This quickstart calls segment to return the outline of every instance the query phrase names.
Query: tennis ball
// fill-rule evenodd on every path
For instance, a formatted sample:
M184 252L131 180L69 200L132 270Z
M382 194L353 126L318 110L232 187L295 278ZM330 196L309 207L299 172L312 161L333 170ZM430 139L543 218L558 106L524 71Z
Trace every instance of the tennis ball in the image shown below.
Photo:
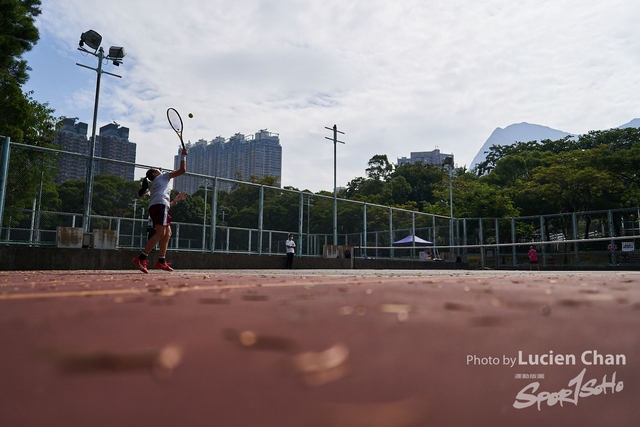
M193 113L189 113L188 116L189 118L193 118Z

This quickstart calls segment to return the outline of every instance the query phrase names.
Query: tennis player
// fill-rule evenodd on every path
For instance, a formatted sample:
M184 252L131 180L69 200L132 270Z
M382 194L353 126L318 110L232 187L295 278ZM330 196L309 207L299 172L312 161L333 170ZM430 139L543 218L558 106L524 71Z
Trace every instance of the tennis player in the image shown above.
M181 155L180 168L174 171L161 173L159 169L150 169L146 172L146 176L142 181L142 186L138 193L140 197L144 197L148 190L150 194L149 207L149 216L151 217L155 230L155 234L150 238L141 254L133 259L133 262L140 271L148 274L147 262L147 258L155 246L159 243L159 257L155 264L155 268L167 271L174 271L166 261L166 254L170 238L172 234L170 225L171 221L171 217L169 211L171 205L170 196L171 189L170 182L171 179L184 174L186 171L186 162L187 150L183 149Z

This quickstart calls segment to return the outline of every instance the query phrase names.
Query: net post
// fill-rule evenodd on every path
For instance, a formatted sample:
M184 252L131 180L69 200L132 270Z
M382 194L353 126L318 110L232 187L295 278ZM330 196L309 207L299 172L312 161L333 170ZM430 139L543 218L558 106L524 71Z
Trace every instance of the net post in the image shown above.
M6 193L8 175L10 152L10 137L0 136L0 140L2 143L0 163L0 231L3 223L4 213L4 209Z

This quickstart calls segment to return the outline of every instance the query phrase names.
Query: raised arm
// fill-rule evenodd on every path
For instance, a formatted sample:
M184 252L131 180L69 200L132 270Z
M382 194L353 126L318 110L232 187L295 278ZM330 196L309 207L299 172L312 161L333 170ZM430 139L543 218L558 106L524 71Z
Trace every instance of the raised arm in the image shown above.
M170 178L174 178L178 176L183 175L186 171L186 159L187 153L188 153L186 149L183 149L181 154L180 167L178 170L173 170L175 171L170 172Z

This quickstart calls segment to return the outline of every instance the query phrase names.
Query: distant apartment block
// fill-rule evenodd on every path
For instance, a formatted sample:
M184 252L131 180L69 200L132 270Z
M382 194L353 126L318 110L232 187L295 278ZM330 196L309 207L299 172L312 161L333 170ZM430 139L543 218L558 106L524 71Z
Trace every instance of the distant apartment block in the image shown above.
M187 144L188 153L187 160L187 170L191 173L243 181L249 181L252 176L259 179L268 176L273 176L277 178L277 186L281 186L282 150L278 134L269 132L265 129L249 136L238 133L226 140L221 135L210 141L202 140ZM183 175L174 179L174 189L191 195L204 185L204 178ZM181 149L177 149L179 154L174 157L174 167L178 170ZM231 189L230 183L220 183L220 189ZM213 184L209 181L208 186Z
M80 122L76 123L77 118L64 119L62 127L54 142L64 151L83 155L84 156L62 155L59 160L59 172L55 182L59 183L74 179L86 179L87 167L87 156L89 152L88 124ZM136 144L129 141L129 128L121 127L115 122L99 128L99 133L96 137L95 156L103 158L135 163L136 155ZM94 175L105 174L115 175L127 180L134 180L134 166L102 161L95 162Z
M410 158L403 157L398 159L398 166L420 162L427 164L435 164L442 165L446 157L450 157L454 158L454 154L447 154L441 153L439 149L435 149L435 150L427 152L410 152Z
M64 151L86 155L88 154L89 147L87 135L88 124L80 122L76 123L76 119L64 119L62 127L56 136L55 143ZM58 175L53 181L60 183L70 180L85 178L86 176L87 161L86 157L69 155L62 155L59 160L59 170Z
M132 165L126 165L122 163L110 162L104 161L96 162L95 171L95 175L102 174L114 175L127 180L134 180L135 169L133 165L136 160L136 144L129 141L129 128L120 126L116 123L111 123L104 126L99 129L99 135L96 139L96 146L95 155L99 157L127 162Z

